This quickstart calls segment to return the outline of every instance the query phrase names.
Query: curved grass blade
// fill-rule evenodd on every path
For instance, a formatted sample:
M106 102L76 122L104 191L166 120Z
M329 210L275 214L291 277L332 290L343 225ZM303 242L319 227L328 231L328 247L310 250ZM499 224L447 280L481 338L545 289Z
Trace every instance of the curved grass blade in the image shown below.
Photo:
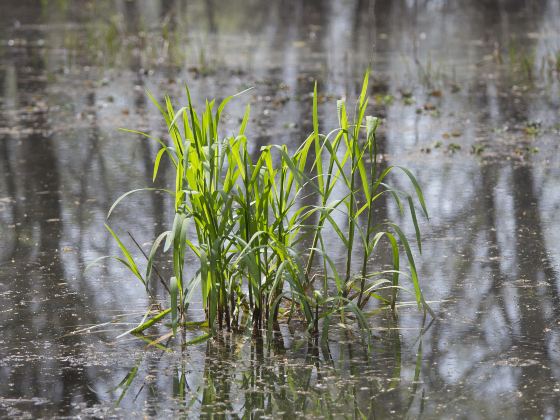
M166 189L156 188L138 188L140 189L135 189L127 192L123 194L118 198L116 199L110 208L106 217L106 219L110 219L109 218L116 207L123 199L132 194L137 192L144 191L162 191L167 193L171 195L175 194L171 191Z
M163 239L167 237L171 232L170 231L166 231L159 235L153 243L152 246L148 255L148 260L146 270L146 274L145 279L149 279L151 275L153 267L153 263L157 250L159 247Z
M414 187L419 201L422 209L426 218L429 219L429 215L426 207L425 200L423 195L422 190L417 180L410 170L404 167L400 166L395 166L398 168L402 170L408 177L412 183Z
M126 247L122 242L115 232L105 223L106 230L107 229L116 241L121 251L125 257L126 261L119 259L124 265L128 267L133 274L140 280L146 288L146 282L140 273L136 264L132 256Z

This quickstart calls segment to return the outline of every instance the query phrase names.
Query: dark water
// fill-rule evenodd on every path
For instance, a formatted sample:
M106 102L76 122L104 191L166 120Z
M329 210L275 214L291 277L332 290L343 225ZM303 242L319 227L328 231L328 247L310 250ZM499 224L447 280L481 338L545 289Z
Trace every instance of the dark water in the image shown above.
M560 414L560 4L555 0L454 1L436 0L260 1L61 1L2 0L0 12L0 417L198 416L400 418L557 418ZM143 340L116 337L140 319L147 305L142 288L115 263L83 273L86 264L99 256L119 253L102 226L112 201L126 190L150 185L155 145L115 129L128 126L164 136L166 131L144 93L146 89L180 98L187 80L196 98L224 96L254 85L255 89L230 107L224 123L226 130L235 126L247 100L253 104L250 132L255 149L270 142L296 145L310 132L312 82L318 80L322 98L320 121L325 130L335 127L335 100L341 96L356 97L361 75L369 63L373 66L372 113L384 118L380 139L386 161L410 166L423 185L432 219L424 225L425 245L417 263L424 292L439 318L431 323L413 308L403 307L396 322L382 313L370 318L374 339L368 351L355 331L335 330L327 346L309 340L296 326L285 327L274 341L257 342L239 334L184 348L177 340L147 349ZM169 224L169 201L161 195L140 193L112 216L111 224L121 232L132 230L144 246ZM389 204L385 214L399 220L398 210ZM391 182L406 189L405 180L395 177ZM200 333L188 330L187 340Z

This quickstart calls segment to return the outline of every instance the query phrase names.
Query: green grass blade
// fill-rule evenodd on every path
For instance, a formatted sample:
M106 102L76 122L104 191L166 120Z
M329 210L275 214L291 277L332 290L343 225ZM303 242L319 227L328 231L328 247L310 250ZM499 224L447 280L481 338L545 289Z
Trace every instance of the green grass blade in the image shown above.
M142 323L130 331L131 333L135 334L143 332L145 330L151 326L158 322L168 314L172 311L169 307L168 309L162 311L153 317Z
M170 289L171 319L172 325L173 335L176 335L177 331L178 317L177 305L178 289L178 284L177 279L174 275L170 280Z
M159 235L153 243L151 247L150 251L148 255L148 260L146 270L146 274L145 278L148 280L150 277L152 272L154 259L157 251L163 239L167 237L171 233L170 231L166 231Z
M160 191L165 192L171 195L175 194L171 191L166 189L156 188L138 188L140 189L136 189L126 192L116 199L110 208L106 217L108 220L114 210L121 201L125 198L134 193L142 191Z
M411 215L411 216L415 230L416 238L420 254L421 252L422 254L422 246L420 229L419 228L415 210L414 205L414 204L411 197L410 196L407 198Z
M140 273L136 264L132 256L126 247L122 242L115 232L105 223L106 230L107 229L116 241L121 251L125 257L126 261L125 265L130 269L137 278L141 281L144 286L146 286L146 282Z
M412 183L414 187L419 201L422 209L424 213L425 217L429 219L428 211L427 210L425 200L423 195L422 190L417 180L410 170L406 168L399 166L395 166L398 168L402 170L408 177Z
M422 297L422 293L420 288L419 283L416 267L413 255L408 241L405 234L402 231L399 226L393 223L387 223L387 225L391 226L397 234L399 238L405 249L407 256L409 264L409 268L411 272L411 276L414 287L416 300L419 307L420 306Z

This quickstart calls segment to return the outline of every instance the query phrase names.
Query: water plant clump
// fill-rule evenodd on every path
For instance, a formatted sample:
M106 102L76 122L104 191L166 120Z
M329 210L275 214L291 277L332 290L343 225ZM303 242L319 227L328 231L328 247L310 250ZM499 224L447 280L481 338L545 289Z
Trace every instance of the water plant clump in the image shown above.
M255 158L251 153L246 131L250 112L249 104L236 135L220 137L219 125L223 110L232 97L227 98L217 105L215 101L206 101L202 113L196 110L187 87L187 105L176 110L168 96L161 104L150 94L148 95L166 121L170 142L154 139L161 146L154 160L153 180L157 177L160 165L169 164L175 169L175 187L166 191L173 196L175 216L171 229L160 234L154 241L148 254L146 270L141 270L130 252L115 232L107 226L122 251L123 258L118 258L143 284L149 294L149 283L154 271L154 259L160 249L172 254L173 274L168 282L161 277L170 307L149 318L149 313L133 332L140 332L167 316L171 318L172 333L192 321L186 317L195 292L201 294L208 337L220 329L241 330L251 328L255 334L274 330L282 320L301 319L311 333L326 332L333 316L355 320L363 329L367 327L363 310L372 298L395 310L401 290L410 290L419 307L426 311L430 310L423 297L409 240L399 226L392 221L376 219L375 210L383 196L391 196L402 213L407 208L415 229L416 241L421 252L421 239L415 206L427 217L427 210L421 188L412 173L404 167L379 165L376 131L380 120L366 115L369 71L364 78L360 95L351 121L344 99L337 102L338 128L326 134L319 132L316 84L314 89L312 118L313 130L295 151L290 151L285 144L263 146ZM413 195L394 189L387 184L388 175L397 169L410 179ZM371 270L372 260L380 246L388 246L392 256L392 267L388 270ZM346 250L343 267L330 255L326 239L327 232L335 235ZM191 253L199 264L194 274L187 275L185 260ZM408 274L402 272L401 249L408 264ZM111 207L110 212L132 191L120 197ZM316 199L312 205L301 199L309 196ZM404 275L410 279L410 285L400 284ZM149 134L126 129L152 139Z

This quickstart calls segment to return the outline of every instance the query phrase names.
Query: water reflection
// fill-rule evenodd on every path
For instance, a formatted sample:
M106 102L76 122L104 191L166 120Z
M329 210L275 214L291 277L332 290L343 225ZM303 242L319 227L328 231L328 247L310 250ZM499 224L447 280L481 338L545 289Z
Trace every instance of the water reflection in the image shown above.
M422 413L423 385L421 375L422 351L422 331L416 331L417 340L410 350L416 354L414 370L402 372L402 345L398 329L384 332L372 349L355 344L356 337L350 331L339 331L329 345L320 344L319 340L294 336L286 330L270 340L265 339L253 340L248 337L227 335L205 345L206 349L201 355L203 362L194 361L191 353L184 347L170 356L169 350L173 345L161 346L161 351L146 351L125 374L115 389L118 404L127 409L134 409L134 401L141 400L152 401L147 413L156 417L166 410L159 404L165 394L172 397L173 405L167 408L176 415L197 412L203 417L237 417L252 418L266 416L310 416L328 413L333 416L348 415L371 418L384 417L392 413L414 417ZM399 394L400 403L389 397L394 393ZM336 359L331 357L331 352L337 355Z
M522 0L455 2L436 0L279 1L263 3L237 0L218 5L214 2L104 0L87 2L5 1L0 23L0 416L105 414L162 416L204 414L309 416L330 413L351 417L499 417L559 416L560 384L559 243L560 221L558 214L560 73L554 60L560 50L559 2ZM150 184L154 145L115 130L122 126L148 130L161 137L167 133L144 94L144 89L180 97L187 79L196 98L223 96L255 85L251 98L254 117L248 129L256 151L267 142L284 142L295 148L310 130L311 92L316 78L323 93L319 123L326 129L335 126L335 98L356 96L360 75L369 63L374 67L371 113L385 118L380 135L384 164L402 163L413 168L424 187L431 214L423 255L417 259L425 293L440 317L419 340L420 314L404 308L395 324L381 315L370 319L375 334L373 354L341 331L327 347L298 336L297 328L284 332L275 345L250 341L241 336L225 336L220 341L181 349L180 343L169 343L171 351L149 349L139 340L113 343L146 306L143 292L118 266L108 265L84 276L83 266L97 256L118 253L101 228L110 203L124 191ZM121 232L134 231L144 247L169 223L168 198L158 194L133 197L128 207L116 212L112 222ZM236 126L243 108L233 106L225 118L225 132ZM116 319L97 335L66 333ZM385 204L377 217L399 217L397 208ZM132 371L134 377L125 393L126 382L115 388ZM172 174L163 174L160 186L165 186ZM112 406L123 395L119 409Z

